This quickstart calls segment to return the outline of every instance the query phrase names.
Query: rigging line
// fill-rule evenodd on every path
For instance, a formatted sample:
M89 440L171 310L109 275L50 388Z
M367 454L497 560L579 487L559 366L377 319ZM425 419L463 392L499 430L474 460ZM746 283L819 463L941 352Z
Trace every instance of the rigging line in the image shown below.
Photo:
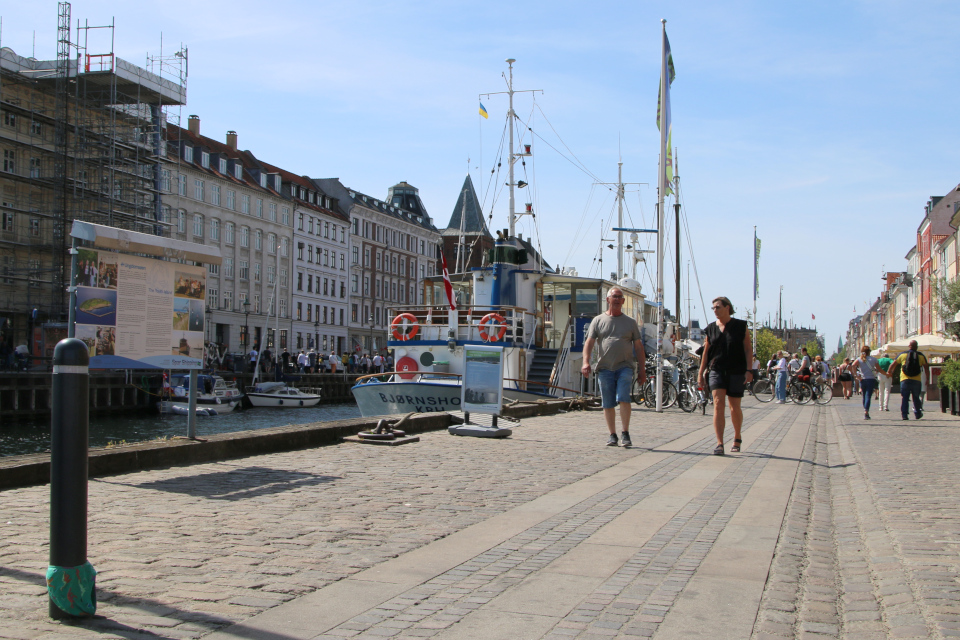
M592 201L594 192L596 185L591 185L591 188L588 194L588 198L585 204L576 230L573 236L575 238L580 236L580 233L589 210L590 210L590 205ZM573 252L572 244L568 249L568 253L563 257L563 264L567 264Z
M553 126L552 124L538 104L534 102L535 106L544 118L550 128L570 154L572 156L576 159L583 171L589 175L598 182L602 182L598 177L586 168L586 166L569 147ZM532 133L536 134L531 130Z
M691 238L689 220L686 213L686 205L682 205L681 210L682 218L686 233L688 249L688 253L694 270L695 279L697 283L699 297L701 301L701 312L705 314L706 310L697 266ZM677 188L680 200L685 202L682 186L678 183ZM703 321L707 321L707 317L703 317Z
M574 242L571 246L565 259L565 260L569 260L576 251L578 251L588 236L586 229L594 225L598 218L602 213L603 201L601 204L596 213L590 218L588 223L578 228L574 238ZM600 185L593 185L591 192L597 187ZM613 214L613 207L611 204L611 217Z
M506 138L507 130L506 126L504 126L501 135L499 146L495 157L498 158L496 169L491 169L491 173L486 186L483 190L483 200L481 203L481 214L487 203L487 198L490 197L490 189L494 176L495 170L498 174L502 162L503 150Z
M592 179L597 182L603 182L601 179L584 167L578 164L569 158L544 138L537 132L531 129L531 134L556 152L563 158L579 170Z

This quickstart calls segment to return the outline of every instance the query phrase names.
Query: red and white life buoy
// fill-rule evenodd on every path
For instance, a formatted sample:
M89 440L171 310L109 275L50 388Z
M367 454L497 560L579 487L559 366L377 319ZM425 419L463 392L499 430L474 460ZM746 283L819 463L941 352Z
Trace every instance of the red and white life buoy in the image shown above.
M500 315L496 313L489 313L482 318L479 324L480 330L480 335L484 341L488 341L493 342L502 340L505 335L507 329L504 318ZM493 331L488 334L488 329L493 329L499 327L499 331Z
M405 356L397 360L395 369L401 379L409 380L414 378L418 369L417 361L413 358L408 356Z
M415 316L410 313L402 313L395 317L391 323L391 329L393 337L399 341L406 341L411 340L417 335L419 328L418 322ZM408 333L407 330L408 325L410 329Z

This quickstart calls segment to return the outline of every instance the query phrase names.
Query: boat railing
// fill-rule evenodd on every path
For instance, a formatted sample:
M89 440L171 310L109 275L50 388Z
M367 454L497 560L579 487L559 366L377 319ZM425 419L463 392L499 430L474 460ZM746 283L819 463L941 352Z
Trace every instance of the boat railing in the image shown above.
M510 344L523 344L534 337L537 324L536 315L522 307L477 305L463 305L456 310L457 322L456 340L461 341L487 342L492 332L499 338L493 342L504 342ZM391 307L388 311L388 317L396 317L402 314L410 314L417 320L417 334L414 340L437 341L446 341L450 338L448 334L449 310L447 306L419 306L409 306ZM494 313L503 318L504 335L500 338L497 326L488 325L483 328L487 338L481 334L480 321L490 313Z
M569 356L570 346L567 337L570 332L571 320L569 317L564 328L560 343L562 346L554 363L549 380L551 385L556 385L560 378L561 372L565 371Z
M379 382L428 382L432 380L444 380L459 382L462 377L462 374L434 372L420 372L412 373L386 372L361 376L356 379L356 385ZM552 395L560 397L583 395L581 391L552 384L512 378L503 378L504 388Z

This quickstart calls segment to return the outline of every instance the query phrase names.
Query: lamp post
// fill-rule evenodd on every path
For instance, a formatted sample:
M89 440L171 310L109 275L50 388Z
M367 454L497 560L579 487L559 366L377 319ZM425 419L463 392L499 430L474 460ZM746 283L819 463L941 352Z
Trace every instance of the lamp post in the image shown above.
M374 342L373 338L374 326L374 318L372 314L368 317L368 321L370 325L370 335L371 339L370 344L370 348L371 358L374 350Z
M244 351L246 351L246 348L249 344L249 330L248 321L250 310L250 304L249 300L245 299L242 305L244 309L245 316L244 333Z
M319 328L320 324L318 319L314 322L315 334L314 349L318 352L320 351L319 338Z

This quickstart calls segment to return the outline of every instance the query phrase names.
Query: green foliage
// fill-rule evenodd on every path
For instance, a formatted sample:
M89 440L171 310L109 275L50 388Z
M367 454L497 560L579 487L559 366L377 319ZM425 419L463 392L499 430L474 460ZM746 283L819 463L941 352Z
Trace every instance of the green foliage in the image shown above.
M762 366L765 366L771 357L779 350L783 349L784 342L778 338L768 329L763 329L757 332L756 344L754 346L754 350Z
M954 391L960 390L960 361L954 360L947 360L944 364L940 375L938 381L940 387L944 387Z
M934 295L941 317L947 317L952 318L960 309L960 278L949 281L945 278L936 278L934 281Z
M816 340L810 339L804 346L807 350L808 354L812 360L814 358L818 355L823 355L819 344Z
M828 361L832 367L836 367L843 363L846 356L844 351L840 351L835 353L830 357Z

